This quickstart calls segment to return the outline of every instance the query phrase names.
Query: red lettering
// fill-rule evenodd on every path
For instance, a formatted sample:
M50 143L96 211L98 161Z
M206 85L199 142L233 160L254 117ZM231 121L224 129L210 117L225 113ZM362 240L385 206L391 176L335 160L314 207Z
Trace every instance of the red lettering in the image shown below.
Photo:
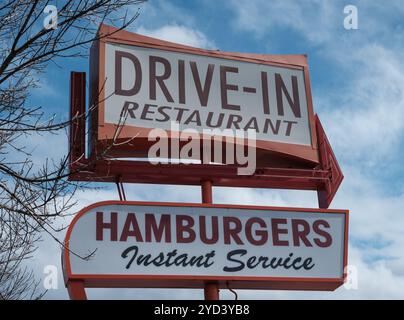
M168 102L174 102L174 101L164 82L166 80L170 77L171 73L171 67L170 62L166 59L161 57L155 56L149 56L149 66L150 72L149 76L149 80L150 100L156 100L156 83L158 83L164 95ZM157 76L157 70L156 66L157 62L162 64L164 68L164 71L162 75Z
M138 93L141 87L142 81L142 72L141 65L137 57L127 52L120 51L116 51L115 54L115 94L125 96L132 96ZM135 70L135 81L131 89L122 89L122 59L124 58L130 60L134 66Z
M133 213L128 213L123 229L120 239L120 241L127 241L128 237L132 237L131 236L135 237L136 241L141 242L143 242L142 236L139 227L136 217L137 216Z
M209 95L211 85L213 76L214 69L214 65L213 64L209 64L207 70L204 84L203 88L200 78L198 68L196 62L192 61L190 61L190 65L195 85L201 105L202 106L207 106Z
M238 218L234 217L225 217L223 218L224 238L224 243L226 244L230 244L231 242L231 237L237 244L242 245L243 243L238 234L241 232L242 228L242 224L240 220ZM230 226L231 222L233 225L233 227Z
M259 239L255 239L252 235L252 228L254 224L258 224L261 228L267 228L266 224L264 220L260 218L251 218L247 220L245 228L246 236L247 239L250 243L258 246L263 245L267 242L268 238L268 232L265 230L257 230L255 231L255 235L259 237Z
M179 102L180 104L184 104L186 103L185 84L185 61L183 60L179 60L178 63L178 89Z
M158 225L154 214L145 214L145 242L151 242L153 233L156 242L161 242L162 237L164 232L165 238L165 243L171 243L171 230L170 215L165 214L161 215L159 224Z
M206 244L213 244L217 243L218 239L218 217L216 216L212 216L211 219L211 224L212 228L211 229L211 233L212 235L210 239L207 237L206 226L206 217L204 216L199 216L200 236L202 242Z
M287 220L285 219L281 219L275 218L271 220L272 233L273 243L274 246L288 246L289 244L290 243L286 240L280 240L279 237L280 234L288 234L288 230L286 229L280 229L279 226L281 224L286 224L287 222Z
M307 236L310 232L310 226L308 222L304 220L300 219L292 219L292 224L293 242L294 246L300 247L300 239L306 246L307 247L312 247L312 245L308 239L307 240ZM302 230L299 230L299 226L303 226Z
M238 90L238 86L233 84L228 84L227 81L227 74L228 72L233 73L238 73L238 67L220 66L220 77L221 97L222 107L223 109L234 110L240 110L240 105L237 105L229 104L228 101L227 91L231 90L236 91Z
M332 245L332 239L331 235L327 232L319 228L322 226L329 229L330 227L329 223L327 221L323 220L316 220L313 225L313 231L317 234L323 237L326 240L322 241L316 237L314 240L315 244L320 247L328 247Z
M194 221L192 217L184 215L177 215L176 217L177 239L177 243L190 243L194 241L196 237L195 231L191 228L194 226ZM184 237L184 233L188 233L188 237ZM186 224L183 223L185 222Z
M298 81L296 76L291 76L292 87L293 101L282 78L281 74L275 72L275 78L276 94L278 113L279 117L284 115L283 95L284 93L295 117L300 118L301 114L300 101L298 89Z
M110 231L110 240L113 241L117 241L117 213L115 212L111 212L110 215L110 223L105 223L103 220L103 212L97 212L96 215L96 240L99 241L103 241L103 233L104 229L109 229Z

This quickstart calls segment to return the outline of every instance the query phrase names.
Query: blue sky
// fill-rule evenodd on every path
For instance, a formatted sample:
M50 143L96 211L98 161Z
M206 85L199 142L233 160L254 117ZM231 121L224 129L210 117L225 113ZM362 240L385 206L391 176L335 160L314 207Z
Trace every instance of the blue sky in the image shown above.
M163 39L209 49L274 54L308 54L314 107L321 119L345 175L345 179L332 205L335 208L346 208L351 210L349 262L358 269L358 290L348 290L342 287L333 293L264 291L260 292L242 291L239 297L265 299L288 298L404 298L404 183L404 85L404 62L402 58L404 46L404 5L401 0L383 1L260 0L246 1L231 0L227 1L167 1L152 0L140 7L140 17L131 27L132 31ZM66 118L68 109L68 84L70 71L88 71L88 60L59 60L60 67L50 64L41 80L42 87L32 91L31 103L42 105L49 113L57 113L60 118ZM242 189L232 190L217 187L214 198L216 202L316 207L316 195L308 192ZM200 201L198 188L132 185L126 187L128 197L133 200L156 200L157 194L167 201L184 200L183 194L187 195L186 201ZM120 298L172 298L172 290L98 290L90 290L90 297L107 298L111 295ZM46 237L34 260L38 276L43 276L42 269L46 264L55 264L60 270L59 259L60 249ZM44 138L36 138L39 157L57 157L67 150L66 136L53 137L52 149ZM117 199L116 190L109 185L99 191L88 191L77 195L78 208L96 200ZM358 6L359 30L344 30L344 7L350 4ZM60 277L59 290L52 290L47 294L47 298L66 298L66 292ZM174 290L179 298L202 298L201 290L193 292L190 297L184 290ZM223 297L228 299L233 296L224 290Z

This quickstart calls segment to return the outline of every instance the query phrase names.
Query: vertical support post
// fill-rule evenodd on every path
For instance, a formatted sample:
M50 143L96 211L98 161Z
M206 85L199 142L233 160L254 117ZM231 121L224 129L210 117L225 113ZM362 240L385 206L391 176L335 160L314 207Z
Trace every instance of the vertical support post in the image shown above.
M206 282L204 288L204 296L205 300L219 300L219 292L218 283L216 282ZM212 181L208 180L204 180L201 182L202 202L203 203L210 203L210 205L213 201L212 190Z
M321 209L327 209L329 206L327 200L327 191L323 190L317 190L317 194L319 207Z
M71 300L87 300L87 298L84 285L84 281L82 280L69 280L67 284L68 293Z
M85 132L86 114L85 96L86 74L83 72L71 72L70 77L70 119L71 123L69 129L70 130L69 137L70 157L69 161L71 166L77 161L82 158L85 159Z

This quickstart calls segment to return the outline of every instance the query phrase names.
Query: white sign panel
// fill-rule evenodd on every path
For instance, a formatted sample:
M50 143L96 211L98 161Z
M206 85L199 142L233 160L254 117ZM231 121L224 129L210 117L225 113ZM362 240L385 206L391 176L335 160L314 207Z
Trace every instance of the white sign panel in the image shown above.
M105 80L104 118L102 123L118 125L123 108L129 113L125 125L137 128L158 128L171 130L171 122L177 122L180 129L196 129L200 134L205 129L233 130L246 131L250 129L255 131L257 140L306 146L311 146L310 119L303 67L273 66L266 64L219 58L210 56L185 53L107 42L105 46L105 61L100 61L105 72L105 79L101 79L100 85L103 89Z
M154 275L249 278L276 278L343 279L346 250L346 226L347 212L340 210L296 209L225 206L206 206L194 204L153 204L130 202L101 202L83 210L75 219L69 229L66 241L69 250L75 254L68 254L68 265L70 275L100 275L149 276ZM91 253L94 253L88 260L80 258Z

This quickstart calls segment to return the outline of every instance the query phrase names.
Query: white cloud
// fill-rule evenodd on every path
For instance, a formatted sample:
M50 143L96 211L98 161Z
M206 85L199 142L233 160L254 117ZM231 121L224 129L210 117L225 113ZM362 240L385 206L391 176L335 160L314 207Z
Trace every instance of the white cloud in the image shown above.
M258 37L262 37L271 32L273 28L281 26L299 32L312 42L319 43L329 38L331 26L336 17L336 11L332 9L333 5L330 1L315 0L303 1L289 1L279 0L269 1L263 0L249 1L248 3L235 0L230 1L230 9L234 11L236 18L233 25L240 30L252 31Z
M195 47L198 47L206 49L211 49L215 47L214 43L210 40L201 31L184 26L184 25L171 24L169 25L165 25L156 29L148 29L142 26L135 31L140 34L164 40L178 43Z
M236 0L229 0L228 6L235 16L233 23L234 27L240 30L250 32L255 36L261 38L281 29L284 34L295 32L312 46L320 46L326 43L340 45L351 36L359 44L372 39L376 40L382 37L385 42L399 38L402 39L403 31L399 24L394 24L400 22L404 11L401 0L392 0L387 4L383 1L358 0L351 2L340 0L327 1L319 0L296 1L292 0L254 0L247 3ZM349 37L343 27L343 22L346 15L343 11L345 6L354 4L358 9L359 30L353 31Z
M180 24L185 25L189 27L195 26L197 21L197 17L184 6L180 6L170 1L162 0L155 0L151 1L148 1L142 4L139 16L135 24L139 24L147 27L153 29L159 28L163 25ZM135 13L137 11L137 7L132 7L132 13Z
M363 164L373 165L381 162L395 152L396 146L403 137L404 129L404 89L402 85L404 81L404 64L398 54L380 45L368 45L351 54L345 61L358 72L351 75L347 73L347 85L339 93L339 97L333 97L328 106L320 114L327 128L327 132L332 140L334 146L338 149L340 154L346 155L352 160L362 159Z
M214 42L203 32L197 26L197 20L193 12L188 11L186 8L176 5L171 2L162 0L157 0L144 3L141 9L141 13L137 21L131 28L134 32L159 39L196 47L207 49L213 49L216 47Z

